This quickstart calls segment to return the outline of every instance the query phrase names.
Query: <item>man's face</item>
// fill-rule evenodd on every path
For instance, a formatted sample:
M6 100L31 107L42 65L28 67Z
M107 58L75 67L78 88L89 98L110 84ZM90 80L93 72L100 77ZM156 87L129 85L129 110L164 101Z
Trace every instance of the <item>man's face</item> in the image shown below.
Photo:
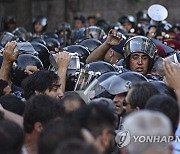
M154 38L156 35L156 28L155 27L151 27L149 30L148 34L147 35L148 38Z
M124 111L123 102L127 94L128 93L119 93L121 94L117 94L114 98L113 101L115 105L115 110L118 115L119 115Z
M81 20L77 20L79 19L75 20L74 21L74 28L80 28L84 26L84 25Z
M148 70L149 58L149 56L143 53L132 53L130 56L130 70L143 74L146 74Z
M14 23L10 23L6 26L8 27L8 31L11 32L16 28L16 24Z
M35 32L42 32L43 31L43 27L40 22L37 22L34 26Z
M96 20L92 18L91 17L88 21L88 26L94 26L96 22Z
M56 98L61 98L63 95L63 93L60 87L61 85L59 82L59 81L55 83L54 83L51 88L49 88L45 90L45 94L51 97Z
M127 31L127 32L132 28L132 24L129 22L125 22L123 25L123 26Z

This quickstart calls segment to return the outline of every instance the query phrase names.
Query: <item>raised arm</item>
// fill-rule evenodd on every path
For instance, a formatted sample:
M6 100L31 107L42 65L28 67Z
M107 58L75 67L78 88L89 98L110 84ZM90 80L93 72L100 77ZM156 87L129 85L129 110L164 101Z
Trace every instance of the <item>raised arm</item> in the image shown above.
M68 52L60 52L57 54L57 58L58 72L58 76L60 77L61 89L64 93L65 92L66 82L66 75L68 67L70 60L70 54L69 56Z
M17 59L18 52L14 52L14 50L16 46L16 42L12 41L13 42L8 42L5 47L3 53L3 61L0 71L0 79L2 79L8 82L10 82L9 73L10 70L14 61Z
M90 63L94 61L103 60L104 60L104 58L107 52L111 47L111 46L115 45L119 45L121 42L122 35L115 30L111 29L108 34L106 41L92 52L87 58L86 61L86 63Z
M163 63L163 67L165 74L165 82L167 85L168 86L175 90L176 95L178 100L179 107L180 109L180 64L175 65L171 62L170 61L166 61Z

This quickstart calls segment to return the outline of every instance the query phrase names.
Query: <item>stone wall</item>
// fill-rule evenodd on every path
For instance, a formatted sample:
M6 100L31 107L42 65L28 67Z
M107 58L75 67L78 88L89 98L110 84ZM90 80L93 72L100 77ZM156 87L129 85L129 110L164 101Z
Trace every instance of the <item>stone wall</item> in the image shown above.
M167 21L173 24L177 22L180 22L180 18L179 14L180 10L180 0L123 0L31 0L33 1L27 0L0 0L0 18L5 17L9 15L14 15L18 20L18 26L22 25L29 29L31 28L32 17L38 15L45 15L48 19L48 30L54 29L60 22L65 21L72 23L74 15L78 14L82 14L86 17L90 15L98 14L103 18L111 22L117 21L120 16L127 14L132 15L136 15L137 12L142 9L148 9L149 6L153 4L161 4L165 6L168 10L169 15L168 16Z

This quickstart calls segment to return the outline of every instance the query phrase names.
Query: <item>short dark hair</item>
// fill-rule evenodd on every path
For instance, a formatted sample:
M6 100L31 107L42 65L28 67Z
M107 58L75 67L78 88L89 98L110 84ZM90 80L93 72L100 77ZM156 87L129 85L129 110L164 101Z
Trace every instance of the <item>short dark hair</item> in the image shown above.
M80 96L77 92L73 91L67 91L66 93L65 91L63 98L61 99L62 101L62 103L67 100L74 100L74 99L79 101L81 104L81 105L85 105L86 103L85 102Z
M0 137L1 135L0 140L0 153L3 154L19 154L21 151L24 139L24 134L22 128L17 124L11 121L4 120L0 120Z
M77 16L76 17L75 15L74 20L80 20L84 25L86 21L86 20L84 16L80 15Z
M159 92L155 87L154 85L150 84L151 83L144 81L146 82L139 82L132 85L132 90L130 90L131 94L130 92L130 97L128 99L128 104L129 102L131 106L134 110L137 107L141 108L139 109L144 109L145 106L147 101L148 101L148 99L154 95L159 94Z
M22 83L22 87L24 91L24 96L27 101L31 96L35 94L35 90L39 91L40 92L44 92L46 89L51 88L53 83L58 81L59 79L58 75L51 71L43 70L41 70L36 72L24 79Z
M176 130L178 125L179 117L179 109L177 101L170 96L163 94L157 94L159 95L155 95L148 100L146 105L145 108L146 109L152 110L159 111L162 113L163 113L169 118L173 129L173 133L175 133Z
M41 154L52 154L58 146L58 144L62 144L64 142L69 139L76 138L83 140L83 137L81 133L81 129L78 125L73 119L68 118L64 118L62 119L57 119L51 122L45 127L44 128L39 137L38 146L38 153Z
M105 128L114 129L116 126L116 117L106 105L98 104L91 104L89 105L81 107L79 110L78 109L74 116L77 121L81 126L83 128L87 128L96 139L102 132Z
M67 93L66 91L62 99L61 100L63 105L68 102L65 101L71 101L75 100L79 102L80 103L80 107L86 104L84 101L77 92L69 91Z
M26 106L24 114L24 124L23 122L25 132L27 133L31 133L33 131L34 125L37 122L41 122L43 126L49 122L50 121L62 115L60 108L62 108L62 105L58 103L58 100L52 98L46 95L39 95L35 96L32 96L34 97L30 98Z
M93 16L89 16L88 15L87 20L92 19L96 20L96 16L95 16L91 15Z
M93 147L93 146L86 143L82 141L77 139L72 139L74 140L69 140L63 143L64 144L59 144L59 145L54 154L99 154L99 153L95 147Z

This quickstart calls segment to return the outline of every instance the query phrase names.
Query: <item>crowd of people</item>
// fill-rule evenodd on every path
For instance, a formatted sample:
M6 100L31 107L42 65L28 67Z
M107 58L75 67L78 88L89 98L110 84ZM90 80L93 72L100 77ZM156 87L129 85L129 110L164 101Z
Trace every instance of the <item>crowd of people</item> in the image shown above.
M47 31L48 22L46 17L42 16L34 17L32 23L33 31L29 32L23 27L16 27L16 19L10 15L4 22L4 29L0 34L0 149L0 153L5 154L109 154L162 154L180 153L180 143L172 140L169 142L136 142L132 140L134 136L158 136L162 137L166 136L180 136L180 126L179 122L180 108L180 22L173 25L164 20L157 21L149 17L147 10L140 10L136 16L127 15L120 17L119 21L112 23L94 16L89 16L86 18L82 15L75 16L73 25L63 22L52 32ZM120 145L124 144L124 140L117 140L117 136L124 131L129 131L131 140L129 144L121 148Z

